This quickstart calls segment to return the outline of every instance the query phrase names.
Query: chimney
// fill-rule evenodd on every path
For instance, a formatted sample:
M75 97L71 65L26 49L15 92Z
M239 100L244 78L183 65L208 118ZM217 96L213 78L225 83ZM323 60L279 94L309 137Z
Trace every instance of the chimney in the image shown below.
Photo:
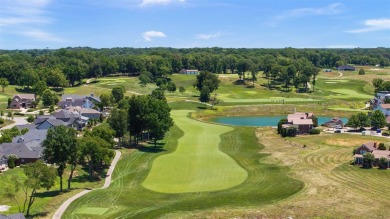
M17 141L17 143L21 143L24 142L24 138L22 137L20 137Z
M377 142L374 142L374 148L377 148Z

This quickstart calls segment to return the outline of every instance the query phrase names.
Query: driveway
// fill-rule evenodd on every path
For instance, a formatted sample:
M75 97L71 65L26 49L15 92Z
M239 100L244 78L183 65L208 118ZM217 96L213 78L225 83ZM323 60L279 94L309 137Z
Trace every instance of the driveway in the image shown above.
M16 125L23 125L28 124L27 119L26 121L27 117L14 117L14 120L13 118L14 123L6 126L2 127L0 130L7 129L9 129L15 126ZM3 116L4 120L5 119L7 118Z

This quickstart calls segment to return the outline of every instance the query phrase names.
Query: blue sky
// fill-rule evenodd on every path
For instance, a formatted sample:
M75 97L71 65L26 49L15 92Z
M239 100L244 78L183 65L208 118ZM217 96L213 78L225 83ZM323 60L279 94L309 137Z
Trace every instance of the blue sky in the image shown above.
M390 0L384 0L259 0L0 0L0 49L32 49L55 48L86 46L96 48L129 47L164 47L187 48L197 47L260 48L282 48L286 47L303 48L355 48L390 47Z

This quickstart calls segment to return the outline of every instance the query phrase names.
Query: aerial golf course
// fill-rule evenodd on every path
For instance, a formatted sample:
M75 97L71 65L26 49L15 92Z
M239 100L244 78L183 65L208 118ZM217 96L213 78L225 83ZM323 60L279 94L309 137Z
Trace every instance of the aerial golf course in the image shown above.
M229 207L259 205L273 203L293 195L303 188L303 183L290 177L288 168L272 164L261 163L261 159L269 155L257 153L263 147L257 143L254 128L244 127L231 127L200 122L187 117L190 111L186 110L171 111L175 124L164 142L166 146L161 151L157 149L145 151L124 149L124 155L117 165L113 176L114 180L108 189L95 191L75 201L66 212L64 218L83 218L87 217L100 218L151 218L175 212L182 212L187 215L191 211L221 207L225 208Z
M63 216L65 218L231 218L235 217L248 218L265 217L274 218L291 216L295 218L341 218L366 215L373 211L377 217L385 217L389 212L390 203L388 199L390 178L390 171L366 170L349 164L353 148L368 141L384 142L389 147L388 139L378 137L343 134L338 135L323 133L316 136L302 136L284 139L277 136L272 128L259 127L228 126L207 122L214 116L257 115L282 115L294 110L313 112L318 115L331 116L348 116L353 113L363 111L364 102L373 90L368 83L358 79L353 75L345 75L341 78L331 75L321 74L315 91L309 95L270 91L260 86L262 79L258 81L254 89L231 84L238 77L229 75L220 78L221 84L218 93L221 103L213 111L203 104L197 103L197 93L192 86L195 77L186 75L171 75L176 85L186 87L185 93L165 93L172 109L171 114L175 124L156 148L151 144L144 144L141 148L121 148L122 156L115 169L111 186L104 190L96 190L78 199L70 205ZM98 82L79 89L105 88L114 84L126 83L129 89L137 82L134 78L121 78L121 80L98 79L103 82L111 81L107 84ZM144 89L140 88L134 92L144 93ZM367 188L367 192L362 192L361 187ZM369 71L367 77L371 77Z

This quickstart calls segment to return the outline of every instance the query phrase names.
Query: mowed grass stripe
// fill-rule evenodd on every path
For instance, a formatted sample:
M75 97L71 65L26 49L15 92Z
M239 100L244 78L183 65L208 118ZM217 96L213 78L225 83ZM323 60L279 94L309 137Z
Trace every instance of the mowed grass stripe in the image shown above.
M172 111L172 116L176 125L185 133L183 137L179 139L177 149L173 153L161 156L154 160L151 170L142 185L146 188L154 191L166 193L200 192L226 189L242 183L247 177L247 172L241 167L229 156L219 150L219 145L221 141L220 135L233 130L233 128L225 126L210 124L197 121L191 119L187 116L190 111L184 110Z

